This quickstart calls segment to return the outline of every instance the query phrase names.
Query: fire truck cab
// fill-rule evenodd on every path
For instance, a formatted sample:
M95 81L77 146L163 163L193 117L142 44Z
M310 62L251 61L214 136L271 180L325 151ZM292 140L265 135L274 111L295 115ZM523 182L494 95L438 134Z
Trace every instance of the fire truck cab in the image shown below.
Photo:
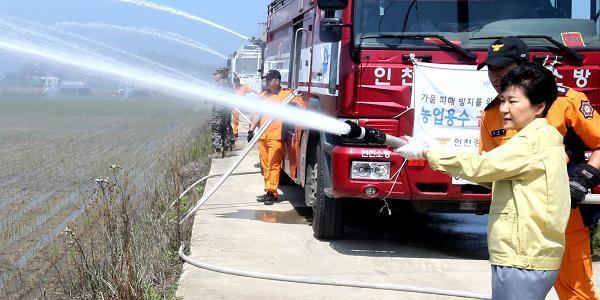
M230 61L231 79L238 77L242 85L246 85L257 91L261 91L262 50L260 45L252 45L245 45L231 55Z
M488 45L498 38L511 35L521 37L529 46L532 59L542 61L551 57L555 64L555 74L559 83L586 93L596 109L600 103L600 29L599 18L600 0L484 0L274 0L268 7L265 55L265 70L276 69L281 72L284 86L302 91L306 108L344 120L355 120L362 126L376 127L393 136L412 135L414 112L406 109L411 105L412 57L431 63L475 65L486 58ZM409 201L416 210L423 212L448 212L487 213L490 201L489 189L473 184L454 184L449 176L431 170L424 161L411 161L394 177L405 161L386 147L367 144L301 128L289 128L284 132L285 148L284 171L295 183L304 187L306 204L314 209L313 227L316 239L336 238L342 234L344 219L343 199L356 198L368 200L386 199L391 204L396 201Z

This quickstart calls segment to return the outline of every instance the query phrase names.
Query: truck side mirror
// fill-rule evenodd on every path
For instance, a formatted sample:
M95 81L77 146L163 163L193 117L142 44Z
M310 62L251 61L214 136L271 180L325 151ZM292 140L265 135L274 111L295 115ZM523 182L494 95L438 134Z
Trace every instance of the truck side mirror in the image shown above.
M323 18L320 23L320 28L319 32L320 40L324 42L338 42L341 40L343 24L339 18Z
M340 10L346 8L348 1L346 0L318 0L317 4L319 9L324 10Z

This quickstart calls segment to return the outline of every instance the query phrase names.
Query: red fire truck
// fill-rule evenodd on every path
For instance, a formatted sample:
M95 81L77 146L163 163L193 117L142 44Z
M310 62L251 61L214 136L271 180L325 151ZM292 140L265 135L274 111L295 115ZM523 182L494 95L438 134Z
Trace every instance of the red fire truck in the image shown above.
M318 0L274 0L268 7L264 71L275 68L281 72L283 85L303 92L305 107L340 119L357 121L361 126L375 127L393 136L412 135L414 112L406 111L411 102L412 64L410 57L433 63L474 65L486 58L488 45L499 37L512 35L520 37L529 45L533 61L553 57L557 63L555 73L560 83L586 93L597 109L600 102L600 49L599 0ZM409 161L396 180L389 180L405 161L385 147L367 144L301 128L290 128L285 131L285 172L295 183L304 187L306 204L314 208L313 230L318 239L336 238L342 234L344 219L343 202L347 198L376 199L387 198L388 202L409 201L418 212L453 212L486 213L489 208L489 190L473 184L453 184L450 177L430 169L424 161ZM377 84L380 79L388 80L386 85Z

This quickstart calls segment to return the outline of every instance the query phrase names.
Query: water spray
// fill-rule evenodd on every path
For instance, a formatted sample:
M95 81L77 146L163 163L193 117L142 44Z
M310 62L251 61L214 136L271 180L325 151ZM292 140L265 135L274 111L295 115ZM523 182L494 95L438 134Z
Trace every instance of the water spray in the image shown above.
M74 37L86 42L97 45L103 47L107 49L146 63L153 65L182 76L183 77L187 78L199 83L206 84L210 84L202 80L179 70L157 62L142 56L120 49L112 46L105 43L99 42L78 34L56 29L52 29L60 33ZM248 118L240 112L246 120Z
M57 26L72 26L96 29L107 29L116 30L152 36L164 39L204 51L224 59L228 58L227 56L205 45L198 43L191 39L175 33L165 32L150 28L139 29L134 27L126 26L120 26L111 24L99 23L88 23L66 22L56 23Z
M145 57L131 53L126 51L112 46L101 42L95 41L75 33L60 31L65 34L73 36L82 40L105 48L110 50L130 57L144 62L153 65L157 66L163 69L177 74L197 82L203 82L203 81L188 74L184 72L178 70L157 62L149 59Z
M219 90L204 87L160 74L132 67L126 68L122 65L112 63L76 53L60 51L54 47L40 45L39 42L23 42L23 37L9 38L4 35L0 35L0 49L20 54L43 59L91 71L96 73L126 78L150 86L156 90L168 92L186 99L194 99L203 98L209 101L232 107L238 107L280 119L287 122L306 128L357 139L362 139L366 142L397 147L407 143L403 139L386 134L381 130L360 127L356 124L345 123L333 118L314 112L303 109L276 104L252 97L244 97ZM372 284L361 282L342 281L320 278L311 278L241 271L222 268L194 261L183 254L183 245L179 250L179 256L192 265L210 270L241 276L311 284L330 285L393 290L484 299L489 299L489 295L484 295L472 293L410 286L377 284ZM250 144L244 150L242 157L248 154L254 144ZM262 134L260 130L251 142L256 143ZM268 123L262 126L261 130L268 128ZM235 164L228 173L235 169Z
M240 110L236 108L233 109L238 112L240 116L241 116L249 123L252 121L242 112Z
M172 77L127 65L114 63L79 53L60 51L54 46L46 46L31 42L24 42L21 37L17 38L11 38L4 36L0 36L0 49L23 55L34 57L67 65L90 71L99 74L114 76L131 80L154 90L167 93L195 103L201 99L229 107L242 109L255 112L264 115L272 116L284 121L306 128L313 129L338 135L349 132L350 126L336 119L304 109L284 106L264 101L257 96L239 96L231 92L197 85L197 83L185 81Z
M138 6L150 8L156 10L164 11L176 15L181 16L194 21L206 24L230 33L235 35L245 40L249 40L249 37L232 30L214 22L205 19L200 17L181 10L177 9L164 5L157 4L152 2L139 0L119 0L117 1L133 4Z
M52 42L38 38L42 33L33 37L19 33L15 35L15 30L0 28L0 50L4 50L15 54L53 62L117 79L126 79L158 92L165 93L193 103L198 103L206 101L233 108L255 112L262 115L275 117L280 120L306 128L339 135L350 131L350 126L337 119L312 111L295 107L281 106L275 103L264 101L258 96L247 95L241 96L229 91L200 85L196 82L186 81L168 74L165 74L123 63L117 63L78 51L64 50L65 44L54 38ZM49 27L37 24L32 29L41 28L40 30L47 31Z
M69 43L66 41L48 35L44 35L43 33L33 30L0 20L0 24L7 27L12 31L17 32L20 34L28 34L33 36L38 39L44 39L56 44L73 49L77 51L84 52L95 57L109 61L115 64L121 65L121 62L114 59L75 44Z
M112 62L116 64L123 64L112 57L108 57L90 49L88 49L68 41L53 37L47 34L30 29L28 27L34 27L37 25L32 22L25 20L14 18L17 21L21 23L20 26L0 19L0 24L8 28L13 31L34 36L39 39L44 39L63 46L71 48L78 51L84 52L89 54ZM207 83L186 73L138 55L126 51L72 32L61 30L55 27L47 27L43 29L65 36L68 36L83 42L101 47L117 53L161 68L168 71L175 73L191 80L205 84ZM64 23L65 25L70 24L74 25L79 23ZM5 17L6 19L10 19L9 17Z

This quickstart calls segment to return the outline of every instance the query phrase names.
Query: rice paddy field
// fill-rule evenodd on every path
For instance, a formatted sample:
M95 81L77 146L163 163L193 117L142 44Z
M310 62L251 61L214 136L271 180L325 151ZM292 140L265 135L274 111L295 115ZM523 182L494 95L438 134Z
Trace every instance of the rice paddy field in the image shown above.
M58 235L68 224L79 216L84 208L84 202L92 187L95 179L107 176L109 165L120 165L133 182L144 185L159 177L158 159L176 143L207 123L206 112L198 110L195 104L175 100L156 98L133 99L90 97L61 97L53 98L0 96L0 271L3 279L9 270L25 267L32 258Z

